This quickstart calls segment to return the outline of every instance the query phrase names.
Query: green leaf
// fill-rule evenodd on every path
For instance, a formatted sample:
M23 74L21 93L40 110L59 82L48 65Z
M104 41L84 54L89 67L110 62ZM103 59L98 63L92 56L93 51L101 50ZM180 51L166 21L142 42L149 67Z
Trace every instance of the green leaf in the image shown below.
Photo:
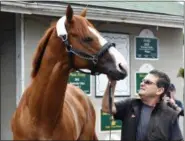
M178 72L177 77L180 77L184 78L184 68L180 68Z

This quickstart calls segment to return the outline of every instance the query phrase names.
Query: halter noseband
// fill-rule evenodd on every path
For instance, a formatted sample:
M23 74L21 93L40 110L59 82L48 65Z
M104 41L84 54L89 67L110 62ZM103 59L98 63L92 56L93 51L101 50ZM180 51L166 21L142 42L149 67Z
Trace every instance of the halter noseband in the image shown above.
M65 44L66 50L68 53L71 68L72 68L76 69L73 62L73 55L75 55L86 60L90 61L92 63L91 68L91 72L90 74L94 75L98 75L101 73L97 72L96 73L96 69L99 58L101 58L106 51L111 47L115 47L115 43L113 43L107 42L101 49L97 54L92 55L87 53L74 48L72 46L69 42L68 37L67 30L66 32L65 24L66 16L63 17L58 20L56 27L58 36L62 39L63 43ZM81 70L78 70L81 72L89 74L90 73L85 72Z

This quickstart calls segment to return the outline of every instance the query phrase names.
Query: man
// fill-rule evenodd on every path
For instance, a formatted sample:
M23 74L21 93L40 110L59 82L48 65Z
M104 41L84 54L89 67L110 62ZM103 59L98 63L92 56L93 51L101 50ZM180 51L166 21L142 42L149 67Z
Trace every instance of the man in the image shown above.
M149 72L141 83L139 93L140 99L132 99L130 98L123 101L112 103L112 113L115 119L122 121L122 127L121 140L124 141L160 141L158 140L165 141L182 141L183 139L178 123L178 112L169 107L166 103L162 101L163 96L167 91L170 84L170 80L168 76L164 73L157 70L153 70ZM109 83L105 92L102 102L102 111L109 113L109 98L108 94L109 89L109 85L111 85L114 93L116 81L111 80Z
M184 116L184 109L183 105L181 101L176 99L175 97L176 91L175 85L171 83L169 87L169 89L165 97L164 98L165 101L169 103L167 104L174 109L177 110L181 111L179 113L179 115Z

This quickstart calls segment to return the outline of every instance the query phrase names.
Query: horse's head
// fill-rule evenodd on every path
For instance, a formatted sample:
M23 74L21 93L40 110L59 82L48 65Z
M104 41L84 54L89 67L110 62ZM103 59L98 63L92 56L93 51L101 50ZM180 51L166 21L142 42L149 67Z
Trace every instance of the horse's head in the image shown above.
M106 39L102 37L98 31L95 28L85 17L86 13L86 9L82 11L81 15L73 15L73 10L70 5L67 8L66 12L66 16L62 17L57 23L56 27L58 36L61 37L65 45L68 52L71 52L69 53L69 57L73 56L71 61L70 62L73 68L78 69L88 69L92 71L92 72L96 72L105 74L112 79L117 80L124 79L127 75L127 64L125 59L121 53L115 48L115 44L111 43L109 43Z

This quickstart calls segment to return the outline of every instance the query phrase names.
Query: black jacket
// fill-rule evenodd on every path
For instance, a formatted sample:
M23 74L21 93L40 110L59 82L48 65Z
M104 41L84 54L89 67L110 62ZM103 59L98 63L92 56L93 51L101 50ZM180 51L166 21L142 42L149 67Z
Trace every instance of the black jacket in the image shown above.
M167 104L163 102L159 102L161 103L158 103L152 112L149 124L147 138L146 136L146 141L170 141L170 129L175 121L177 120L178 116L179 113L174 110L168 106L167 105ZM136 141L136 136L137 128L139 121L140 114L142 105L142 103L140 99L127 99L127 100L115 103L117 111L117 112L114 116L115 120L116 119L122 120L122 135L121 140L124 141Z

